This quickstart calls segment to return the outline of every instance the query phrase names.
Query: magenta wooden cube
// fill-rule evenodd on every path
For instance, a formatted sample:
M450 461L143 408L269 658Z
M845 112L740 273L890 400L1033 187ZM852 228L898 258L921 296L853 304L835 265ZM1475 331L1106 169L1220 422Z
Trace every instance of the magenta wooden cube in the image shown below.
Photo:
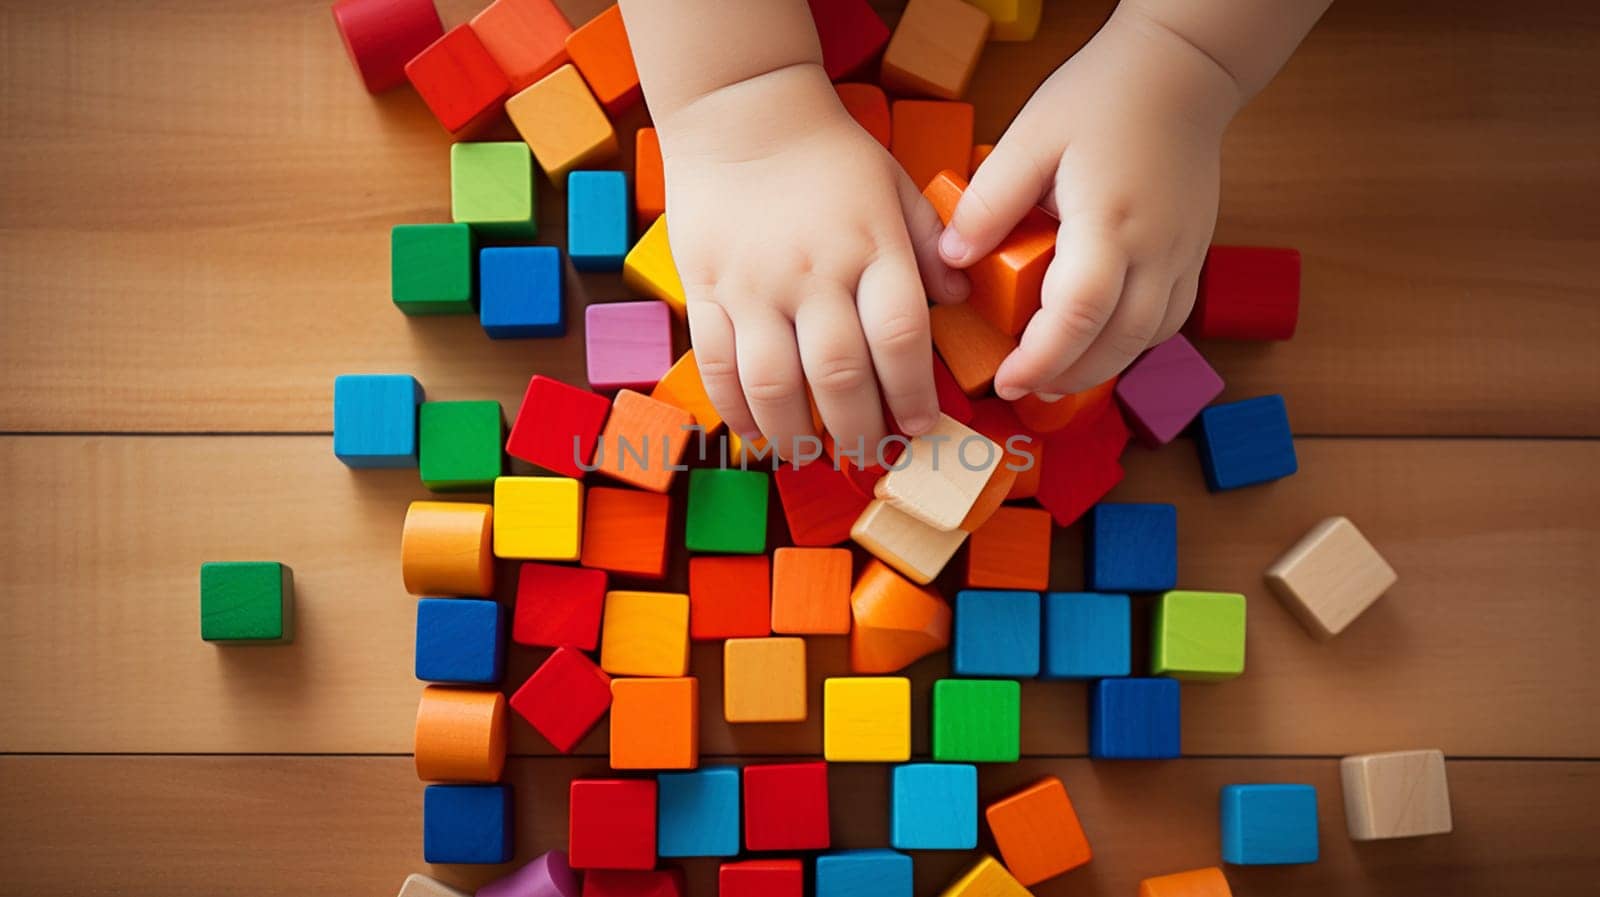
M630 388L649 391L673 364L670 309L663 301L596 303L588 306L585 313L587 377L591 387L598 389Z
M477 890L476 897L579 897L580 890L578 877L569 866L566 853L560 850L551 850L506 876L483 886Z
M1198 415L1202 409L1220 395L1224 387L1223 380L1189 341L1181 333L1148 350L1123 373L1115 388L1115 394L1126 412L1133 429L1144 443L1153 447L1166 444L1181 433Z

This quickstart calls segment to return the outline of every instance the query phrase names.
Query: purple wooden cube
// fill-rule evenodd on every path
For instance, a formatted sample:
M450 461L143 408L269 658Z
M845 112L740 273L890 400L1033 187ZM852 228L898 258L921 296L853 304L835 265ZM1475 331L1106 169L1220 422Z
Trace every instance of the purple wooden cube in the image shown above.
M1183 335L1179 334L1148 350L1123 373L1115 388L1115 394L1125 410L1133 429L1144 443L1152 447L1164 445L1180 434L1198 415L1202 409L1221 394L1225 383L1198 351Z
M483 886L477 890L475 897L579 897L580 891L578 878L569 866L566 854L560 850L552 850L506 876Z
M588 306L585 312L587 377L592 388L599 389L630 388L647 391L669 370L673 362L670 309L663 301L644 301L594 304Z

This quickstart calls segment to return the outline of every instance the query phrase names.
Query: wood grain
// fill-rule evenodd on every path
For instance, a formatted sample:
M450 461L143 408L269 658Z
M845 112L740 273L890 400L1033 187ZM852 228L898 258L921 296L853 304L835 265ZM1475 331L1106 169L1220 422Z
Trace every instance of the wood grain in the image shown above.
M488 341L472 319L409 321L388 303L386 233L391 224L447 219L447 140L409 91L370 99L346 61L322 0L253 4L69 0L0 6L9 47L0 86L0 350L0 429L11 431L326 431L333 376L350 371L413 371L436 398L496 398L512 408L532 370L581 380L581 324L567 341ZM1226 143L1219 240L1294 245L1305 251L1305 308L1299 337L1283 346L1205 346L1236 397L1282 390L1298 433L1600 435L1600 301L1600 229L1590 198L1600 192L1600 93L1573 87L1600 81L1600 22L1591 8L1558 0L1521 3L1341 1L1273 86L1239 118ZM1097 27L1109 2L1051 5L1037 42L989 45L970 92L979 109L979 139L993 140L1038 81ZM617 277L570 278L568 318L588 300L625 297ZM541 184L541 240L563 243L560 195ZM625 159L644 113L636 109L619 122ZM445 2L446 24L461 22L480 2ZM604 3L585 0L564 5L580 22Z
M0 437L0 488L12 511L0 517L0 635L9 661L0 666L0 752L409 752L419 686L410 675L415 602L400 583L398 542L405 504L425 495L412 471L350 471L334 460L327 437ZM1600 688L1587 668L1595 633L1594 583L1600 580L1600 542L1592 518L1600 499L1600 443L1585 441L1301 439L1301 474L1274 485L1211 497L1204 490L1192 444L1129 453L1119 500L1172 501L1179 507L1180 586L1249 595L1246 675L1232 683L1185 685L1185 752L1192 754L1344 754L1425 744L1457 755L1600 757L1600 719L1571 709L1600 704ZM1261 572L1313 523L1336 512L1350 516L1395 566L1401 582L1336 640L1317 644L1270 595ZM245 650L209 646L198 639L197 574L202 560L279 559L295 569L299 621L293 646ZM702 679L702 750L708 754L817 753L821 721L728 728L722 721L720 646L696 645L691 670ZM1081 754L1085 751L1083 685L1030 682L1024 690L1024 754ZM847 638L809 639L810 707L820 708L821 678L848 670ZM1057 532L1051 583L1060 590L1081 588L1080 530ZM913 666L915 749L926 752L928 684L947 670L941 654ZM544 653L516 647L508 663L507 684L520 684ZM686 564L680 552L672 558L667 581L643 588L683 590ZM549 750L519 721L512 742L515 753ZM604 725L578 749L603 755ZM508 601L515 582L503 567L498 597ZM772 544L782 544L782 516L773 508ZM1136 609L1136 634L1148 623L1143 599ZM961 562L939 584L951 594ZM1135 639L1135 663L1143 663L1146 638Z
M0 859L8 891L43 897L108 893L170 897L213 895L220 880L235 897L290 894L392 894L408 873L422 871L468 889L503 873L499 867L425 867L420 856L421 790L404 758L160 757L0 757ZM1156 764L1091 763L1084 760L1026 760L1016 765L984 767L979 783L986 802L1048 774L1064 779L1095 854L1089 865L1035 887L1039 897L1131 895L1140 877L1218 863L1217 803L1220 786L1240 782L1301 782L1318 788L1322 859L1317 864L1288 867L1230 867L1225 871L1238 897L1313 893L1321 897L1560 895L1581 893L1600 875L1600 859L1590 838L1592 807L1600 798L1600 763L1450 760L1449 775L1458 828L1450 836L1359 844L1346 837L1335 759L1185 760ZM518 861L565 842L566 784L571 777L604 772L594 760L518 759L508 764L506 780L514 786ZM835 845L848 848L887 844L887 766L836 765L830 769ZM916 853L917 894L932 894L973 860L969 851ZM713 894L714 861L688 861L691 894Z

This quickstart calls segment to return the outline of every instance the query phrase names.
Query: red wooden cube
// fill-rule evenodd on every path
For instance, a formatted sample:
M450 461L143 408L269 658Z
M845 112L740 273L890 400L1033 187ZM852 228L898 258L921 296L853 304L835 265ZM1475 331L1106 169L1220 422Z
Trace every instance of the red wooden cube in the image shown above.
M1187 325L1187 332L1198 338L1250 340L1285 340L1291 338L1296 328L1300 300L1301 254L1295 249L1214 245L1209 249L1199 282L1195 306Z
M476 130L499 115L510 89L510 82L471 27L464 24L451 30L419 53L405 65L405 73L436 118L447 131L459 136Z
M1059 526L1069 526L1120 482L1125 475L1119 459L1132 435L1116 405L1108 405L1101 413L1081 427L1074 427L1051 434L1044 442L1042 462L1043 472L1036 498L1040 505L1046 508Z
M568 861L576 869L623 869L652 870L656 863L657 827L657 783L652 779L576 779L570 783Z
M718 897L804 897L804 873L801 861L797 859L766 859L722 863L719 868Z
M398 86L406 81L405 64L443 35L443 27L433 0L338 0L332 7L332 14L348 53L369 92L378 93Z
M519 644L553 648L567 646L593 652L598 646L601 615L608 578L606 571L535 562L524 562L519 572L512 633L513 641Z
M750 765L744 769L743 782L745 846L750 851L784 850L823 850L830 846L828 775L825 761L787 764Z
M871 500L853 486L848 476L827 459L818 459L798 468L791 464L784 464L773 474L792 542L799 546L822 547L839 544L849 539L852 525Z
M938 355L934 355L933 362L935 387L940 411L961 423L966 424L972 420L974 412L971 399L963 391L946 364Z
M611 404L607 397L542 375L533 375L509 435L506 450L508 454L565 476L581 478L585 472L581 466L591 464L595 446Z
M563 753L569 752L599 721L611 705L610 678L582 652L569 646L557 649L510 698L509 705L555 747Z
M704 641L732 638L756 638L770 635L771 601L770 558L766 555L749 556L696 556L689 559L690 639Z
M808 0L821 47L824 68L830 80L839 80L862 70L883 51L890 38L890 30L866 0Z
M651 871L594 869L583 875L581 897L684 897L687 893L685 874L682 869L673 868ZM544 897L531 893L528 897Z

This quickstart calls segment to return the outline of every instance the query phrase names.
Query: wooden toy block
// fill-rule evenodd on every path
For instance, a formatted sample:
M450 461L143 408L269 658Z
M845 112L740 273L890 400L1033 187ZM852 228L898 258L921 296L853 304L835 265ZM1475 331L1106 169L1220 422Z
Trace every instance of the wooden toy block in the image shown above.
M1093 855L1084 831L1061 779L1052 776L1039 781L988 806L985 817L1005 865L1021 885L1030 886L1088 863Z
M851 580L853 559L848 549L784 547L773 552L773 572L771 629L777 633L806 635L817 634L847 634L851 628Z
M851 538L875 556L918 584L926 585L936 578L969 534L963 530L940 531L892 506L887 501L873 500L852 527Z
M200 574L200 624L202 640L218 644L285 644L293 641L294 627L292 570L286 565L276 562L208 562L202 564Z
M451 29L418 53L403 66L405 74L439 123L454 136L463 136L481 129L499 115L502 104L510 91L510 82L472 29L464 24Z
M769 475L765 472L729 469L701 468L690 471L685 526L685 547L692 552L739 554L760 554L766 550L766 528L768 517Z
M672 678L618 678L612 680L612 704L610 710L610 765L612 769L693 769L698 765L699 691L697 677Z
M1220 869L1213 867L1204 868L1145 879L1140 882L1138 897L1232 897L1232 892Z
M765 555L749 556L703 556L689 558L690 636L692 640L703 641L736 638L763 638L771 633L771 560Z
M1040 668L1041 612L1039 593L1028 591L993 591L963 590L956 595L951 657L951 669L956 676L975 677L1032 678L1038 676Z
M826 762L814 762L747 765L743 771L744 824L745 849L749 851L795 851L827 849L830 845L828 775Z
M947 170L955 172L963 178L968 177L974 124L974 109L970 103L917 100L899 100L891 103L891 153L904 169L918 189L923 189L940 173Z
M479 269L480 323L488 336L494 339L560 337L566 333L566 325L563 303L560 251L550 246L486 247L480 253Z
M1233 489L1274 481L1294 474L1298 468L1291 428L1282 396L1274 394L1209 407L1200 413L1197 445L1208 488L1213 492Z
M566 476L581 478L592 462L595 445L611 404L606 397L542 375L534 375L531 379L506 443L506 451L512 456Z
M558 188L565 184L567 175L572 169L597 165L615 156L618 151L617 135L605 113L573 66L567 63L519 92L504 103L506 112L518 132L528 144L539 165Z
M451 181L452 221L471 225L477 233L487 238L523 241L532 240L537 234L537 207L533 176L533 163L528 146L520 141L499 142L459 142L451 146Z
M905 677L833 677L824 680L824 758L830 762L903 762L909 759L911 750L910 682Z
M688 669L688 596L684 594L634 591L611 591L606 594L602 624L600 665L607 673L624 676L676 678L686 676Z
M722 766L692 772L664 773L658 776L658 855L663 858L692 857L733 857L740 853L740 776L738 767Z
M408 315L471 314L476 304L475 252L470 226L463 224L414 224L394 226L391 230L391 298L398 309Z
M1185 327L1190 334L1200 339L1286 340L1292 337L1296 328L1300 300L1301 254L1295 249L1228 246L1212 246L1209 250L1199 280L1195 307Z
M612 702L611 679L581 651L573 647L563 646L555 650L509 699L509 706L560 752L569 753L594 727L610 708Z
M843 106L857 123L887 149L891 144L891 124L889 102L883 89L874 84L844 83L835 85L835 89Z
M418 409L424 398L423 388L413 376L395 374L346 374L335 377L333 439L334 455L351 468L403 468L418 466Z
M1127 676L1131 673L1131 613L1130 596L1122 594L1067 593L1053 592L1045 595L1043 601L1043 655L1040 677L1047 679L1088 679Z
M987 480L958 528L971 534L983 526L999 510L1013 488L1018 474L1014 467L1007 463L1005 450L996 444L995 460L989 468Z
M622 13L617 5L612 5L593 19L571 32L565 40L568 55L607 112L613 116L625 111L639 101L642 93Z
M568 255L576 269L582 271L620 271L624 258L630 247L628 190L626 176L622 171L586 171L569 172L567 184L568 214Z
M851 632L851 671L860 674L897 673L921 658L945 649L950 642L951 608L933 591L911 583L880 561L874 560L867 564L851 593L850 602L853 621Z
M898 93L930 96L950 100L957 100L965 93L989 35L992 23L986 12L960 0L909 0L884 53L881 80L886 87Z
M332 5L332 14L348 55L368 91L375 94L397 87L406 81L405 64L443 35L443 27L433 0L339 0Z
M1299 784L1244 784L1224 786L1221 791L1221 837L1223 862L1238 865L1285 865L1317 862L1319 856L1317 798L1315 786Z
M502 476L494 481L494 552L497 557L508 558L574 561L579 559L583 517L583 489L580 480L564 477L532 477Z
M912 439L899 466L877 481L876 497L887 501L900 510L936 529L947 531L959 528L987 483L994 466L1000 462L1001 450L988 438L942 414L937 423L925 433Z
M955 379L948 366L938 355L933 355L934 380L939 407L942 413L964 424L970 423L973 415L973 407L970 399Z
M651 389L669 370L673 363L670 310L665 303L656 301L591 304L585 309L587 375L590 385L597 389Z
M592 652L598 645L601 614L608 576L604 571L533 562L520 565L511 638L518 644L547 647L570 646Z
M435 782L494 782L500 779L506 755L505 696L498 691L486 691L430 685L424 688L418 707L414 736L415 769L420 780Z
M972 289L966 303L997 329L1010 336L1018 336L1040 307L1043 277L1055 253L1057 222L1041 210L1034 207L993 251L966 270ZM940 171L926 187L924 193L944 221L947 225L957 202L967 186L966 178L951 171Z
M911 857L893 850L877 848L839 851L818 856L815 863L816 897L911 897L913 890L913 863Z
M569 786L569 814L568 861L574 869L623 869L652 870L656 864L658 787L655 779L574 779Z
M583 535L580 562L584 566L642 578L661 579L666 573L670 502L668 495L627 489L595 487L588 490L583 521Z
M1345 812L1349 836L1356 841L1402 838L1448 833L1452 831L1452 819L1444 754L1438 750L1412 750L1349 756L1341 759L1340 768Z
M422 403L419 410L419 473L424 486L434 492L461 491L488 491L503 471L502 446L505 440L505 422L499 403L494 401L431 401Z
M634 201L638 224L642 228L648 228L665 213L665 193L664 170L658 134L655 128L638 128L635 135Z
M913 763L894 767L891 776L890 845L900 850L969 850L976 848L978 829L977 797L978 787L976 766L967 764Z
M779 859L775 860L749 860L721 863L718 874L718 897L804 897L804 869L799 859Z
M934 760L944 762L1016 762L1020 755L1020 683L1009 680L941 679L934 683L932 702L932 755Z
M1085 539L1084 560L1086 585L1090 592L1154 592L1175 588L1177 581L1177 512L1174 505L1159 503L1120 503L1100 502L1088 514L1084 529Z
M941 893L941 897L1031 897L1031 892L1018 882L1005 867L991 857L984 856L965 874Z
M1153 674L1194 681L1220 681L1235 678L1243 673L1245 662L1246 600L1242 594L1187 591L1168 591L1158 599L1154 611L1151 665Z
M1127 414L1132 428L1146 445L1153 447L1164 445L1179 435L1224 389L1224 381L1182 334L1178 334L1142 354L1122 375L1115 388L1115 394Z
M813 401L813 419L815 427L821 434L825 457L845 478L850 488L859 496L866 499L873 499L876 483L890 471L887 465L898 461L904 450L903 444L891 441L871 450L861 443L854 446L841 445L834 440L831 434L824 431L820 416ZM891 435L904 437L891 428Z
M1092 759L1119 759L1138 760L1173 759L1180 755L1181 712L1179 683L1174 678L1102 678L1090 687L1090 723L1089 754Z
M403 585L413 595L437 594L471 596L489 596L493 594L494 574L492 547L493 508L490 504L418 501L410 503L404 522L401 548Z
M418 680L441 683L497 685L502 673L505 642L504 624L499 606L495 601L455 598L422 598L417 605L414 673Z
M970 159L969 171L975 174L983 163L994 150L994 144L978 144L973 146Z
M999 42L1016 42L1032 40L1037 32L1042 15L1043 0L968 0L971 4L990 16L992 24L989 40Z
M513 819L510 788L504 785L479 784L475 785L429 785L424 790L423 822L424 832L424 862L431 863L472 864L494 864L510 861L513 851Z
M600 437L593 468L614 479L646 490L663 493L668 490L691 437L694 420L689 412L624 388L618 392Z
M1070 526L1122 481L1125 473L1119 461L1130 435L1115 407L1109 407L1084 428L1055 433L1043 440L1041 462L1042 470L1036 499L1050 512L1057 526Z
M685 897L687 890L685 871L676 867L649 871L639 870L592 870L584 875L582 897Z
M965 583L970 588L1021 589L1041 592L1049 586L1052 526L1049 512L1036 508L1001 506L984 525L972 531L967 543Z
M1395 571L1347 517L1333 517L1322 521L1268 569L1265 575L1268 584L1314 638L1327 639L1341 632L1398 580Z
M418 874L411 874L405 879L397 897L473 897L465 892L446 885L434 879Z
M570 868L565 851L557 849L548 851L504 877L484 885L477 890L475 897L580 897L580 885L578 875Z
M1118 378L1114 377L1100 385L1078 393L1068 395L1055 402L1046 402L1032 393L1010 403L1020 423L1033 432L1043 434L1057 432L1086 422L1101 414L1113 399Z
M796 545L818 547L835 545L850 538L850 528L871 501L852 488L845 474L832 464L820 459L799 467L792 464L781 465L774 473L774 479L791 539Z
M1016 477L1005 500L1017 500L1031 498L1037 494L1042 477L1042 460L1044 439L1021 424L1008 402L991 397L971 402L972 412L968 425L1005 449L1005 465L1016 471Z
M553 0L494 0L471 19L469 24L496 63L506 75L513 93L526 88L569 61L564 42L572 30L570 23Z
M808 715L805 641L799 638L730 638L724 642L724 719L730 723L783 722L803 722Z
M970 397L982 396L991 389L995 374L1004 360L1017 346L1017 341L989 324L969 303L951 305L935 305L930 310L930 326L935 347L961 389Z
M673 405L691 413L696 424L709 436L722 426L723 420L706 393L695 358L694 350L690 349L680 356L668 371L656 384L650 394L651 398Z
M636 292L667 303L676 315L681 318L685 315L686 294L671 254L667 220L663 214L648 226L624 259L623 270L623 283Z
M890 30L866 0L808 0L821 47L825 72L831 80L837 81L861 72L882 52L890 38Z

